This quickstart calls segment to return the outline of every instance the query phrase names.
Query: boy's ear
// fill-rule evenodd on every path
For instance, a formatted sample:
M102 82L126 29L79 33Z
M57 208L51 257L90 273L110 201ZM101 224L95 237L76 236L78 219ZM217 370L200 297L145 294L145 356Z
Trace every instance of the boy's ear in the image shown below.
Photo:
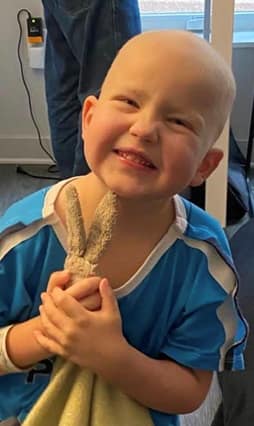
M221 149L215 148L211 148L207 153L203 159L195 175L190 183L190 186L198 186L202 184L212 173L217 167L222 159L223 157L223 152Z
M98 100L95 96L91 95L85 99L85 100L83 104L82 113L82 136L84 136L84 132L87 127L88 127L93 115L94 108L98 101Z

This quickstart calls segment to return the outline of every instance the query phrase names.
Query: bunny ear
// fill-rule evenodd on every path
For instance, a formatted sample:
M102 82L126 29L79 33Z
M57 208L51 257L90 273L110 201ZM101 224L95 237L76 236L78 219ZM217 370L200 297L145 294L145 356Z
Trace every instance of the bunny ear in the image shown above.
M97 264L99 258L105 249L108 243L112 237L113 226L116 220L117 216L117 198L115 193L108 191L98 205L94 215L94 219L89 232L87 240L86 253L86 259L92 264Z
M68 236L68 251L69 255L73 255L79 257L83 257L85 253L86 249L86 237L80 205L77 191L74 185L68 185L65 192L66 196L66 220Z
M89 275L94 274L98 266L98 260L112 236L112 229L117 216L116 201L116 195L110 192L105 195L97 207L91 227L87 239L86 237L78 195L76 188L72 185L68 185L65 192L66 198L66 220L68 236L68 252L65 261L64 267L70 271L74 277L85 277Z

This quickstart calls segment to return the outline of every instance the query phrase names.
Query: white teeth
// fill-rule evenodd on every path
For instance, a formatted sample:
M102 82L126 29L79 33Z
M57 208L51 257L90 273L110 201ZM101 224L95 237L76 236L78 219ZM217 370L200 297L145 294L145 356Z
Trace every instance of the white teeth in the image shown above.
M129 160L136 162L138 164L149 167L152 167L151 163L150 163L138 156L133 153L121 152L119 152L120 156Z

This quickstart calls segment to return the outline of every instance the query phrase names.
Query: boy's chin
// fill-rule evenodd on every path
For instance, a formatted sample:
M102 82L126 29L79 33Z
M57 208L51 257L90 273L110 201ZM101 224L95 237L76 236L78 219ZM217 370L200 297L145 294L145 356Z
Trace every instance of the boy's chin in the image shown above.
M164 191L163 190L159 191L153 190L147 185L142 186L137 184L138 183L133 183L129 181L124 182L124 179L116 183L116 179L107 176L104 180L102 176L97 176L101 181L106 189L114 193L119 197L123 199L136 200L138 201L143 200L145 201L150 200L156 200L169 199L172 195L168 189Z
M126 187L126 188L122 186L121 187L117 186L111 186L109 189L113 192L119 197L121 198L133 200L135 199L139 200L142 198L149 198L150 196L150 194L148 194L143 191L138 191L129 187Z
M133 190L129 189L131 188L126 189L122 188L111 188L110 190L116 194L119 198L132 201L136 201L140 202L141 201L145 201L143 202L161 199L161 197L159 197L156 193L156 196L151 193L152 192L145 191L139 190L141 191Z

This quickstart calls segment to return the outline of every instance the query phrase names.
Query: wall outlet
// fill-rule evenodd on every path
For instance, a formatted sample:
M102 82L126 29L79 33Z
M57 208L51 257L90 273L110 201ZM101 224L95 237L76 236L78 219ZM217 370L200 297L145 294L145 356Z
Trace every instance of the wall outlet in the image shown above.
M43 36L43 41L44 42L35 44L29 43L28 44L28 50L29 66L34 69L42 69L44 68L45 54L46 34L47 32L45 28L43 31L44 35Z

